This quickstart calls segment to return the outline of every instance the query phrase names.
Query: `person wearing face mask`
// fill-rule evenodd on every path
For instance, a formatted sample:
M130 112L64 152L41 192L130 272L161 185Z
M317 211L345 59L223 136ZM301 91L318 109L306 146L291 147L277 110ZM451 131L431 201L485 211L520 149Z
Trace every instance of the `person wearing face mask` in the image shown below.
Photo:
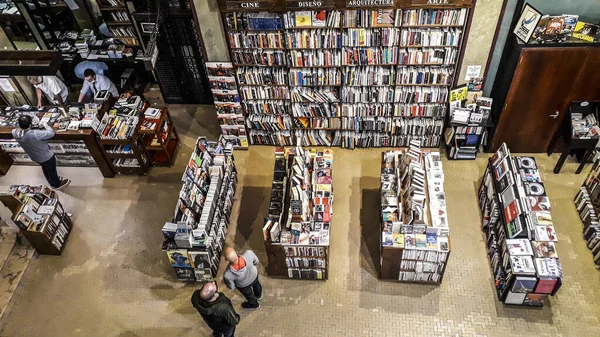
M201 289L195 291L191 298L191 302L194 307L200 314L203 319L213 331L213 337L233 337L235 332L236 325L239 324L240 318L233 307L231 301L223 294L218 292L218 287L216 282L212 281L203 285Z
M103 75L96 74L94 70L90 69L86 69L84 72L84 82L78 100L79 103L83 102L84 98L89 93L91 93L92 97L102 90L106 90L114 97L120 96L116 87L109 78Z

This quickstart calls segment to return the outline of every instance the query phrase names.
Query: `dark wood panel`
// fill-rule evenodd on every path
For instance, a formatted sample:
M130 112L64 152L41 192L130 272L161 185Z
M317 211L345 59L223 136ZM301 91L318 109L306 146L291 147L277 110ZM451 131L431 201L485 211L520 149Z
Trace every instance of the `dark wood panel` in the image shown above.
M398 280L399 276L400 268L400 262L402 259L402 255L403 249L399 248L394 248L384 247L381 252L381 279L385 279Z
M521 57L511 84L510 89L493 140L491 148L494 152L505 141L511 151L517 153L538 153L545 152L564 115L570 101L569 97L572 88L575 84L582 65L587 58L589 50L585 48L547 48L542 47L524 49L521 53ZM557 118L551 117L558 112Z
M267 254L268 262L266 269L269 276L280 277L288 277L288 273L286 263L286 255L283 246L279 245L273 245L265 242L265 249Z
M600 48L589 47L588 57L581 67L579 77L572 89L570 95L569 102L575 100L600 100Z

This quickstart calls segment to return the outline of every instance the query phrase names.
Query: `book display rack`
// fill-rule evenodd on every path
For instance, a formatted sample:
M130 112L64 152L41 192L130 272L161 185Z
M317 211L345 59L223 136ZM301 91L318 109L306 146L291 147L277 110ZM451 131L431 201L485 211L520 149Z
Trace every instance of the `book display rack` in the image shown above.
M294 145L309 146L339 146L347 148L393 146L407 146L410 140L418 140L422 147L438 147L448 107L449 89L453 84L462 53L462 43L472 4L468 1L449 1L446 5L418 6L409 1L399 1L383 4L350 0L344 1L322 1L312 4L309 11L302 11L303 1L273 1L257 2L255 6L246 6L247 2L219 1L236 75L240 88L242 108L246 111L250 143L275 146Z
M179 143L179 138L172 121L168 108L164 108L160 109L147 107L144 112L144 116L138 132L141 135L143 143L151 165L158 166L173 166L176 150Z
M531 157L512 157L504 142L497 152L490 158L478 192L479 204L482 216L482 228L486 238L489 258L498 300L507 305L542 307L548 296L556 294L562 285L562 269L555 246L557 239L551 216L551 205L540 177L535 159Z
M146 153L146 143L144 135L140 133L140 129L144 120L144 115L147 105L139 96L124 96L118 100L112 108L102 116L97 131L99 144L113 171L117 173L129 173L146 174L149 168L150 162Z
M455 160L474 160L481 146L485 145L487 140L488 128L491 127L491 108L493 100L490 98L480 97L475 99L474 104L469 104L464 108L459 107L453 108L451 102L451 108L449 124L444 133L447 158Z
M333 197L332 172L333 152L325 150L321 152L304 150L298 146L294 148L277 148L275 152L275 166L268 217L264 221L263 232L268 261L267 271L269 276L298 279L311 279L324 280L328 279L330 222L333 214Z
M32 185L12 185L6 192L0 193L0 199L5 206L10 209L13 215L12 219L19 228L21 233L31 244L39 254L48 255L61 255L67 241L73 225L70 216L68 215L59 201L58 196L50 187L42 185L30 186Z
M407 151L387 151L382 154L381 181L381 270L380 278L411 282L434 284L441 284L450 253L449 231L444 188L444 176L439 152L422 152L417 141L413 139Z
M583 223L583 231L584 237L587 243L587 247L591 250L596 268L600 270L600 225L598 220L598 216L600 208L600 160L596 160L590 172L576 196L574 200L576 208Z
M248 139L245 124L244 111L241 106L239 93L235 77L235 71L231 62L207 62L206 65L209 81L217 113L217 117L221 130L221 135L225 141L232 144L235 149L248 149ZM252 74L247 75L252 77Z
M167 222L161 230L165 239L162 247L167 253L170 262L178 279L182 281L204 281L211 280L216 277L221 255L229 225L229 219L237 184L237 174L233 154L216 142L209 142L201 136L197 141L194 151L187 166L182 178L183 185L179 195L174 216L171 222Z

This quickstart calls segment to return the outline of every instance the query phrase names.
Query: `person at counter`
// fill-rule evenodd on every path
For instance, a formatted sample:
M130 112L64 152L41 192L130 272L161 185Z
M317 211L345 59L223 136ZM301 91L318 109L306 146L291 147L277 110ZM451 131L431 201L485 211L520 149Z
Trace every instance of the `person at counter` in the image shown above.
M81 89L78 101L80 103L82 102L87 94L91 92L92 96L95 96L97 92L102 90L106 90L114 97L118 97L119 94L115 86L109 78L103 75L97 74L94 70L90 69L86 69L84 72L84 81L82 89Z
M42 94L45 94L48 100L51 104L58 105L64 108L68 103L68 90L65 84L59 79L55 76L27 76L27 80L35 87L38 101L37 105L38 109L42 107Z
M43 130L31 130L32 118L28 115L21 115L18 120L19 128L11 130L14 138L19 144L30 158L41 166L44 176L51 187L55 189L61 189L70 183L70 180L59 177L57 171L56 158L49 145L47 140L52 138L55 134L53 129L45 123L42 124Z

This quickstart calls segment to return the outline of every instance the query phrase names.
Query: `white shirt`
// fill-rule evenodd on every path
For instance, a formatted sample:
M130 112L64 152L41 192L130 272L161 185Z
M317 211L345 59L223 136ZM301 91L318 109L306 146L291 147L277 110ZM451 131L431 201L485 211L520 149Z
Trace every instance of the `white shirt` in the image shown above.
M96 77L95 81L91 82L84 80L83 86L80 92L82 94L86 94L91 91L92 95L95 95L98 91L103 90L107 90L111 93L114 98L119 96L117 89L114 84L110 80L110 79L103 75L97 74L96 73Z
M52 104L58 104L59 102L55 100L55 96L58 95L62 98L63 102L68 102L68 90L64 83L59 79L55 76L42 76L43 80L41 84L34 85L34 87L41 90Z

